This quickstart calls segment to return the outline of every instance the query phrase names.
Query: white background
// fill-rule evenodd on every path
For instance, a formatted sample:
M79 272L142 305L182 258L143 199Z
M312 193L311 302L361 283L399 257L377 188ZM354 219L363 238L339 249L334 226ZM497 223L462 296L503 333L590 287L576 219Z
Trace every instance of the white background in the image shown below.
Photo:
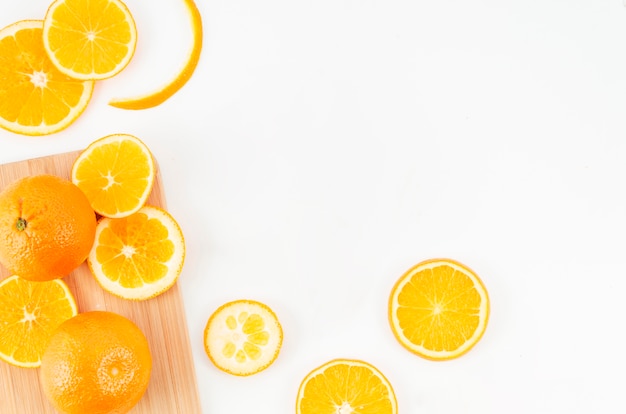
M99 137L118 132L132 133L148 143L161 167L169 210L179 221L187 241L188 254L181 279L203 411L208 414L293 413L298 384L310 370L335 357L358 358L376 365L393 384L402 414L513 413L625 413L624 291L626 286L626 6L619 0L198 0L205 33L202 58L193 78L177 95L153 110L127 111L107 106L109 100L155 89L174 75L188 48L190 36L187 17L180 0L126 0L138 25L140 40L132 64L117 77L99 83L85 113L68 129L52 136L31 138L0 130L0 163L80 149ZM492 312L486 334L471 352L455 361L429 362L409 353L396 342L387 322L387 300L394 282L414 263L434 257L451 257L474 269L482 278L491 296ZM245 379L217 371L203 352L202 335L207 318L220 304L240 297L258 300L272 306L283 324L285 339L279 358L268 370ZM1 0L0 27L23 18L42 18L49 2Z

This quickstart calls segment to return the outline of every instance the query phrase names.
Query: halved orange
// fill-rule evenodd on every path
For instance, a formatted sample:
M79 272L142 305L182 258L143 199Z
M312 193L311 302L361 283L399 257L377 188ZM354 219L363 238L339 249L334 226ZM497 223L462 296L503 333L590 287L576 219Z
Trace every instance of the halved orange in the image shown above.
M141 300L152 298L163 293L173 286L181 273L185 256L185 244L183 234L176 220L166 210L152 206L144 206L138 212L123 218L103 218L98 222L94 244L87 261L91 271L100 285L107 291L124 299Z
M445 360L458 357L466 353L478 342L485 332L490 310L488 294L480 278L467 266L449 259L434 259L419 263L410 269L397 281L392 290L389 301L389 319L392 330L398 341L408 350L422 357L433 360Z
M48 57L44 49L42 38L43 20L24 20L12 24L0 30L0 127L16 133L34 136L51 134L65 129L82 114L91 98L94 86L93 81L83 81L71 78L59 71Z
M202 20L201 15L194 1L192 0L183 0L189 15L193 34L193 41L186 59L176 77L160 88L143 96L114 99L109 102L109 105L120 108L125 109L137 110L150 108L159 105L168 99L186 84L194 72L199 61L202 48L203 35Z
M41 366L41 359L50 335L58 326L78 313L76 302L71 292L65 283L59 279L43 282L32 282L14 275L7 278L0 282L0 344L0 359L19 367L35 368Z
M296 406L296 414L318 414L322 413L345 414L397 414L398 410L396 397L392 385L388 380L376 367L364 361L347 359L337 359L328 362L310 372L302 381L297 395Z
M44 19L43 34L44 47L51 60L60 71L73 78L87 80L99 80L112 77L125 68L134 54L137 40L137 33L134 20L127 6L121 0L55 0L49 7Z
M155 174L155 164L151 153L147 146L137 137L127 134L114 134L99 139L91 143L77 158L73 164L71 172L71 181L84 192L96 212L103 216L113 218L125 217L138 211L146 202L149 196L153 185Z
M266 305L258 301L241 299L226 303L218 308L210 317L207 322L204 333L204 345L206 354L216 367L225 372L239 376L248 376L262 371L271 365L276 359L282 346L283 334L281 325L275 313Z

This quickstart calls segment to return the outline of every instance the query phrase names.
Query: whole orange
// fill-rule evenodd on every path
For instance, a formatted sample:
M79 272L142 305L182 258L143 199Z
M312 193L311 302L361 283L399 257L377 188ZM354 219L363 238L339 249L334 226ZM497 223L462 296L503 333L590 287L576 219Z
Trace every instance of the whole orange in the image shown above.
M151 354L147 340L143 333L132 321L121 315L106 311L92 311L82 313L62 323L51 336L42 357L40 372L41 385L46 396L58 411L69 414L123 414L131 410L140 400L148 387L152 364Z
M85 261L94 242L96 225L96 215L84 193L70 181L56 176L48 175L34 175L17 180L5 188L0 194L0 262L13 273L31 281L44 281L64 277Z

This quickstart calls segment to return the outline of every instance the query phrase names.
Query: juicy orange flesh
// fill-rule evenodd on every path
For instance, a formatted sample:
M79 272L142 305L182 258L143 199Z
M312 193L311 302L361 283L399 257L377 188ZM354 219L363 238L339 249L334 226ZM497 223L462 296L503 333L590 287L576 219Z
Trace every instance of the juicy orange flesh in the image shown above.
M39 126L43 124L50 125L56 124L68 116L73 107L77 106L87 86L81 81L70 78L58 71L49 60L43 47L42 28L20 30L13 36L6 37L0 41L0 81L0 116L9 121L18 123L24 126Z
M240 363L244 363L247 359L258 360L262 355L262 351L261 347L268 344L270 335L265 329L265 321L260 315L253 313L241 312L236 318L230 314L226 319L226 325L232 332L233 339L239 335L238 329L245 335L245 339L240 349L234 341L227 341L222 350L222 354L228 358L233 358Z
M152 283L164 277L168 271L167 263L174 254L175 250L174 243L168 239L169 233L167 228L157 219L150 219L145 213L136 213L127 217L118 219L111 219L108 227L103 229L99 236L96 251L97 261L102 264L102 271L107 278L118 283L123 287L130 288L140 287L147 283Z
M451 267L443 265L432 269L425 269L412 276L410 281L404 286L398 297L398 308L397 313L401 329L406 337L413 343L435 351L446 351L458 349L472 336L478 327L480 320L479 314L481 299L472 282L467 276Z
M54 52L56 57L63 67L69 68L75 72L83 74L98 73L107 73L115 69L119 63L120 58L128 55L132 29L126 19L126 15L114 4L106 0L67 0L55 9L52 16L53 24L50 29L48 38L50 47Z
M0 303L4 304L0 315L0 347L4 354L12 356L15 360L25 362L37 361L43 353L50 333L60 324L74 315L72 311L73 305L67 298L64 289L55 282L31 282L17 279L8 283L0 291Z
M381 379L366 367L337 364L329 367L321 373L310 379L306 385L305 391L300 404L301 414L351 412L362 414L385 414L394 412L388 387Z
M149 181L151 167L144 151L135 143L129 140L117 142L94 148L92 153L80 163L76 171L76 178L79 182L79 186L83 191L96 211L113 214L122 211L128 211L133 209L144 194L145 189L150 185Z

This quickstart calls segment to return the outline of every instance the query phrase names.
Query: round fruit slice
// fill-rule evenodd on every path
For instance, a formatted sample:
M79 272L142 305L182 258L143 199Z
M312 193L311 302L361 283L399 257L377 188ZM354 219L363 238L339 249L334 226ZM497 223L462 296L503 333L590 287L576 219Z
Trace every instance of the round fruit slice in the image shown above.
M156 91L142 96L136 97L115 99L109 102L109 105L124 109L137 110L151 108L159 105L168 99L184 86L191 77L194 72L199 60L202 48L203 33L202 24L202 19L198 8L193 0L183 0L189 14L193 33L193 42L186 60L177 76L164 86Z
M121 218L137 212L146 202L149 196L153 185L155 174L155 164L151 153L146 145L136 137L126 134L114 134L99 139L90 144L77 158L72 166L71 179L86 195L95 211L100 215L111 218Z
M217 368L228 373L239 376L248 376L259 372L270 366L276 359L282 346L283 332L278 319L273 311L265 304L251 300L236 300L220 306L209 318L204 331L204 347L209 358Z
M338 359L326 363L310 372L304 379L299 388L296 403L296 414L342 413L376 414L394 414L398 412L395 394L391 384L379 370L370 364L359 360Z
M44 49L42 38L43 20L24 20L12 24L0 30L0 94L0 127L19 134L35 136L46 135L63 130L76 120L85 109L92 95L94 85L93 81L83 81L71 78L60 72L49 59Z
M95 242L88 258L89 268L101 286L107 291L124 299L143 300L151 298L163 293L174 285L181 273L185 255L185 242L180 227L170 214L161 208L150 206L144 206L138 212L123 218L102 218L97 224Z
M434 259L419 263L407 271L397 282L392 290L389 301L389 319L392 330L398 341L410 351L422 357L433 360L445 360L458 357L469 351L481 338L486 328L489 315L489 299L486 289L477 275L464 265L449 259Z
M41 359L50 335L60 324L77 315L78 311L74 297L65 283L59 279L43 282L31 282L16 276L11 276L0 282L0 339L0 358L13 365L21 367L35 368L41 366Z
M137 40L137 33L134 19L125 4L119 0L101 0L95 1L73 0L55 0L49 7L44 20L43 33L43 42L45 50L54 64L60 71L73 78L85 80L99 80L112 77L125 68L134 54Z

